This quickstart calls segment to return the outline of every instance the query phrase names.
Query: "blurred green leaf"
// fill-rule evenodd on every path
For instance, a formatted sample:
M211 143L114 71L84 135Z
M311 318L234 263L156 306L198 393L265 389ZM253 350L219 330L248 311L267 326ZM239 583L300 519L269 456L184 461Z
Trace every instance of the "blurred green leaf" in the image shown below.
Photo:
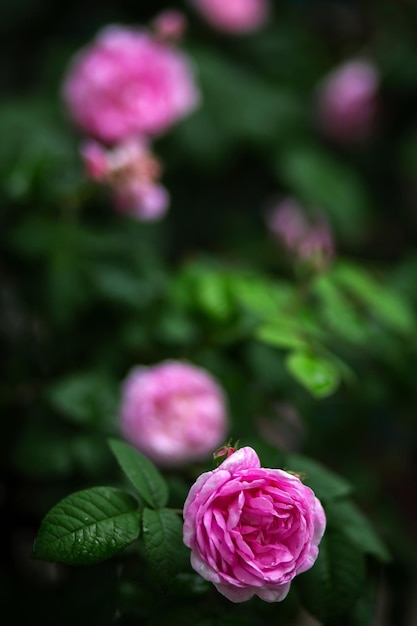
M333 271L334 279L365 306L380 323L392 330L401 333L414 333L416 322L416 317L413 309L405 296L394 289L388 284L383 284L373 277L365 268L351 262L340 262Z
M100 562L113 556L125 548L139 536L140 528L140 518L137 508L137 502L130 495L112 487L96 487L70 494L51 509L42 521L33 549L32 558L73 565L88 565Z
M95 371L89 371L70 375L50 385L47 391L47 397L53 407L74 422L92 425L104 431L114 430L116 423L116 417L118 396L116 383L105 374Z
M340 371L333 361L325 357L310 352L298 350L290 353L286 359L286 365L289 371L299 383L305 387L315 398L324 398L334 393L337 389L340 383Z
M130 445L117 439L112 439L109 439L109 445L113 453L121 468L137 491L143 498L148 505L155 508L162 507L167 503L168 497L168 491L167 484L158 470L150 460Z
M371 203L365 183L353 168L339 160L336 155L325 152L321 147L315 146L310 147L302 146L286 151L277 161L276 169L279 179L284 181L291 191L308 209L321 210L327 215L332 225L341 239L359 244L366 231L366 227L371 209Z
M318 498L326 503L346 496L351 494L353 490L353 486L344 478L340 476L319 462L302 455L293 453L286 456L285 461L285 469L293 471L302 475L303 482L313 489Z
M248 274L244 272L240 274L236 273L230 277L230 288L234 297L239 305L261 319L274 319L290 301L293 296L295 291L290 282L268 280L266 276L262 274Z
M261 324L257 329L254 336L259 340L270 345L283 348L308 348L308 341L302 335L299 329L295 325L290 323L289 320L279 316L276 322L272 323Z
M352 501L340 500L342 501L329 502L326 506L326 515L329 527L341 530L363 552L371 554L382 561L387 562L390 558L388 551L367 518Z
M360 313L349 298L338 286L332 278L331 274L322 274L315 279L312 286L312 292L318 296L318 303L319 313L328 329L345 341L350 342L356 345L363 345L368 341L370 332L368 319Z

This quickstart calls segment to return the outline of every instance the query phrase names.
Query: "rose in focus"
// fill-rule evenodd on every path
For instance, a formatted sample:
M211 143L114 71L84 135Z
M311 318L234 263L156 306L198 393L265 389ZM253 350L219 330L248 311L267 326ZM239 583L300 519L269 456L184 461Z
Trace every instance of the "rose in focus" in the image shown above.
M318 547L326 527L326 518L322 505L310 488L304 485L298 477L279 469L262 468L256 452L251 447L244 447L231 455L216 469L202 474L192 486L185 502L183 511L184 519L183 536L185 545L191 548L191 565L203 578L213 583L219 592L233 602L243 602L255 595L268 602L282 601L288 593L294 577L312 567L318 555Z
M125 439L160 466L175 466L206 458L224 441L228 428L228 420L225 397L222 389L215 379L205 370L185 362L171 360L149 367L137 367L130 372L122 384L122 396L119 414L121 432Z
M213 27L226 32L238 34L250 32L256 30L265 24L269 17L271 9L269 0L192 0L195 7L199 12Z
M167 44L154 38L145 31L115 25L102 29L92 43L77 53L71 62L63 84L62 94L69 116L80 130L91 137L108 144L113 144L138 135L155 136L162 133L194 109L198 102L199 95L190 61L182 52Z

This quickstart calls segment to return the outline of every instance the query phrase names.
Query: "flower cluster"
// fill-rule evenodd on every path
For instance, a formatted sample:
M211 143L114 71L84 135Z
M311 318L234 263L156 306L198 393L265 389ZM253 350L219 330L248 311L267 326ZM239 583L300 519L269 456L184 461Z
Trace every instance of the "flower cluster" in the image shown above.
M128 375L122 385L122 396L119 414L121 432L126 440L159 465L164 466L174 466L206 458L214 451L225 438L229 426L224 393L213 377L204 369L188 363L172 360L168 360L151 367L136 367Z
M169 202L169 196L167 190L157 182L161 172L161 164L151 152L147 141L142 138L135 138L118 144L111 148L106 148L101 144L93 140L86 141L81 150L87 176L92 179L108 186L113 196L116 209L122 212L126 212L143 220L154 220L159 218L166 212Z
M303 484L298 476L279 469L262 468L256 452L251 447L245 447L229 455L217 469L202 474L192 486L186 499L183 512L184 519L183 536L185 545L191 549L191 565L203 578L213 583L219 592L233 602L243 602L256 595L268 602L282 601L289 592L291 582L295 576L311 568L318 556L318 547L326 527L326 518L322 505L310 488Z
M168 198L155 181L155 173L143 175L144 164L153 160L146 153L149 141L161 135L186 116L197 106L200 96L195 80L193 68L188 58L173 45L183 34L186 25L177 14L159 16L154 22L154 32L114 25L100 31L93 42L77 53L71 61L62 86L62 94L67 113L76 127L89 139L101 143L82 149L88 163L87 174L93 172L93 179L104 181L110 185L119 204L126 210L130 208L134 216L146 219L158 217L167 209ZM94 175L95 165L91 171L89 164L94 160L101 161L104 168L103 179ZM120 184L120 168L109 163L120 160L130 162L128 167L123 166L123 185Z

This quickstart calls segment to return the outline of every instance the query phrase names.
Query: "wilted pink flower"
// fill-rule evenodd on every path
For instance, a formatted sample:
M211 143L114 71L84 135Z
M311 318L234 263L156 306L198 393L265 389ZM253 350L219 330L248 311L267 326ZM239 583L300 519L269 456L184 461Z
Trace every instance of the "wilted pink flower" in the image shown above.
M169 205L169 195L166 189L158 183L161 172L161 164L151 152L145 140L137 138L126 141L110 148L106 148L94 140L87 140L81 148L81 153L84 163L87 176L93 180L103 183L110 189L117 210L130 214L142 220L155 220L164 215Z
M268 602L282 601L288 593L293 578L312 567L318 555L318 547L326 527L326 518L322 505L310 488L304 485L298 477L279 469L261 468L258 456L252 448L244 447L227 458L218 468L202 474L192 486L186 499L183 512L184 518L183 536L185 545L191 548L191 566L204 578L214 584L217 590L233 602L243 602L255 595Z
M192 111L198 102L199 92L194 80L193 70L189 60L183 53L142 31L114 25L100 31L93 43L77 53L70 64L62 89L63 98L69 115L77 126L86 134L105 143L111 144L139 135L154 136L164 132L173 124Z
M81 155L84 162L85 170L88 177L96 181L103 181L110 173L110 165L108 161L108 154L106 148L94 140L90 140L81 147Z
M323 216L319 216L312 219L308 218L305 212L295 198L288 196L273 205L267 216L267 225L272 235L283 244L287 251L297 259L307 261L318 269L325 268L334 256L334 242L330 228Z
M267 224L271 233L278 239L283 242L286 247L291 250L296 249L308 232L309 226L307 219L298 202L295 198L289 196L282 199L272 207L267 216Z
M152 221L161 217L166 213L169 203L169 195L167 191L163 186L145 183L145 184L135 180L129 180L114 190L114 197L116 208L121 212L127 213L144 221Z
M182 12L173 9L164 11L156 16L152 22L152 25L155 37L162 41L173 43L175 43L181 40L185 34L187 26L187 22L185 16Z
M216 28L223 31L238 34L253 31L263 26L269 17L271 9L269 0L191 0L197 9L210 24Z
M375 127L378 105L377 93L379 84L379 76L377 68L372 61L364 59L355 59L344 64L334 70L322 80L317 89L317 111L318 123L325 133L336 140L344 142L359 141L365 139L371 134Z
M228 427L228 420L224 395L220 386L206 370L184 362L168 360L154 366L133 368L122 385L122 397L119 415L121 431L125 439L158 464L164 466L173 466L207 458L224 441Z

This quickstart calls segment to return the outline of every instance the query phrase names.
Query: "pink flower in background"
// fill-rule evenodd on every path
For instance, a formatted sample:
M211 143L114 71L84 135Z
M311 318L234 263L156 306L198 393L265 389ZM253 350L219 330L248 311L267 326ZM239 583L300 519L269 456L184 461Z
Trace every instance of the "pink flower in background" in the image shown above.
M103 183L110 189L117 210L134 216L142 220L157 220L165 214L169 205L169 195L167 191L158 181L161 174L161 166L159 162L151 152L146 141L142 139L131 139L108 149L93 140L86 141L82 147L81 152L85 167L86 175L93 180Z
M191 549L191 565L203 578L213 583L219 592L234 602L243 602L255 595L268 602L282 601L289 592L291 582L295 576L311 568L318 556L318 547L326 528L326 518L322 505L310 488L304 485L298 477L279 469L261 468L260 461L255 451L249 447L244 447L230 456L216 469L202 474L192 486L186 499L183 511L184 519L183 536L185 545Z
M378 99L377 95L379 83L379 76L377 68L370 60L362 59L357 59L348 62L337 68L322 80L317 89L317 111L318 123L324 132L334 139L344 142L359 141L365 139L371 134L375 127L378 105Z
M122 385L122 397L119 415L121 432L125 439L156 463L162 466L174 466L206 458L224 441L228 427L228 419L223 391L213 377L204 369L180 361L168 360L154 366L133 368Z
M70 65L62 87L62 94L69 115L77 127L87 135L105 143L112 144L138 135L155 136L164 132L195 108L199 100L199 92L194 79L193 69L189 60L183 53L140 30L115 25L102 29L92 43L76 54Z
M288 249L293 250L297 248L300 242L306 235L308 231L309 225L305 215L298 202L295 198L289 196L283 198L272 207L267 216L267 224L270 231L278 240L282 241Z
M174 9L164 11L156 16L152 21L151 25L155 36L159 40L171 43L175 43L179 41L184 37L187 27L187 22L184 14L181 12Z
M319 269L325 268L333 258L335 253L333 236L329 226L324 217L320 215L309 218L306 213L295 198L288 196L277 202L268 213L266 219L268 228L275 239L282 244L289 253L296 259L306 261Z
M239 34L257 30L266 23L270 15L271 7L269 0L192 0L193 4L203 17L213 26L218 29L226 32Z

